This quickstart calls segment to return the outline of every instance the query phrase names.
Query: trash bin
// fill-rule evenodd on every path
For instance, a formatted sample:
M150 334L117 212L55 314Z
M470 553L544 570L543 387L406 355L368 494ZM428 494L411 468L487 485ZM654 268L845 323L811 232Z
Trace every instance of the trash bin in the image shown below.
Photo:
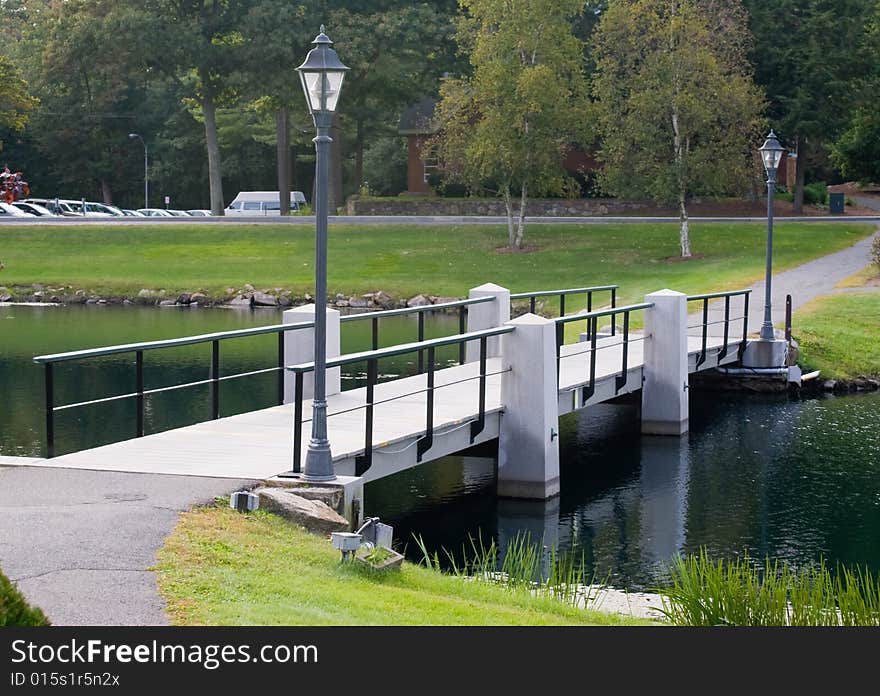
M843 193L833 192L829 194L829 208L831 214L844 214L845 198Z

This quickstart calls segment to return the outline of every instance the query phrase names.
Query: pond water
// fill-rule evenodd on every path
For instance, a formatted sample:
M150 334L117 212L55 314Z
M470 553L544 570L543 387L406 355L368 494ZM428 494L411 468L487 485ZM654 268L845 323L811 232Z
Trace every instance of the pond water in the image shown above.
M683 439L640 436L635 405L603 405L563 418L561 425L562 495L548 502L498 500L492 492L496 462L491 456L449 457L366 486L366 511L395 526L395 536L411 558L419 558L412 534L420 534L430 549L460 550L471 535L502 543L524 529L536 540L576 552L596 576L633 589L651 588L662 579L671 556L705 547L716 558L745 553L758 560L768 556L801 565L824 558L831 563L861 564L880 572L880 395L794 399L784 396L748 396L692 391L689 435ZM209 332L280 322L280 312L95 306L65 307L0 306L0 455L39 456L42 451L42 370L30 361L37 354ZM59 453L127 438L134 424L133 407L116 403L62 412L56 422ZM59 403L129 391L133 383L133 356L117 357L62 367L55 376ZM210 360L209 344L147 355L145 372L148 388L205 378ZM210 407L207 389L199 387L148 398L146 422L148 433L205 419ZM222 374L270 367L275 361L275 337L266 335L223 343ZM223 383L222 415L273 404L276 396L273 374ZM415 339L416 320L403 318L382 321L381 345ZM343 352L369 348L371 322L354 322L343 326ZM427 323L429 337L457 332L457 318L440 316ZM385 375L414 371L414 358L379 366ZM343 385L358 385L360 373L346 374Z

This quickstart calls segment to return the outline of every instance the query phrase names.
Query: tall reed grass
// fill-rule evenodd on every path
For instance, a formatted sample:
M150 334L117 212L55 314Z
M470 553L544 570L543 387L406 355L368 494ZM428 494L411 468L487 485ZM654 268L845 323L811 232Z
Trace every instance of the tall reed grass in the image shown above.
M548 596L572 606L588 607L596 603L600 586L595 581L595 576L587 576L583 554L579 557L569 552L560 552L556 546L546 549L543 544L533 542L530 534L521 532L508 542L502 554L494 539L487 546L479 533L476 539L469 535L468 545L462 545L462 554L458 557L446 549L442 549L448 567L444 570L439 552L431 554L421 536L413 535L422 556L422 564L439 572L448 572L457 576L500 585L515 591L526 591L543 596Z
M697 554L675 558L670 568L671 585L658 590L663 597L662 613L672 624L694 626L880 626L880 576L876 577L867 569L837 566L833 574L824 562L799 570L794 570L786 563L767 560L762 568L755 567L747 555L727 562L711 560L704 548Z

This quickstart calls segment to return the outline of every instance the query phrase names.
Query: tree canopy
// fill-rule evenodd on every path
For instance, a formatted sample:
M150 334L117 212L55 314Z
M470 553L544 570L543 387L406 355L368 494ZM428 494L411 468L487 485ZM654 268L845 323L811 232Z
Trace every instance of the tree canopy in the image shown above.
M495 189L506 203L510 247L523 246L525 205L529 194L575 195L578 187L561 166L568 147L589 142L588 95L582 60L582 43L574 36L571 20L583 7L581 0L460 0L468 14L461 20L457 36L460 46L470 54L472 76L444 80L438 114L440 133L433 141L450 176L465 182L473 189ZM517 194L520 200L516 225L513 199Z
M603 15L594 35L594 58L596 65L593 88L600 135L599 156L602 167L598 179L603 190L623 197L648 197L663 204L677 204L681 215L680 240L682 257L691 256L687 206L694 194L713 195L744 191L755 171L755 149L761 136L763 100L752 79L746 56L749 40L742 9L737 0L702 1L696 0L616 0Z

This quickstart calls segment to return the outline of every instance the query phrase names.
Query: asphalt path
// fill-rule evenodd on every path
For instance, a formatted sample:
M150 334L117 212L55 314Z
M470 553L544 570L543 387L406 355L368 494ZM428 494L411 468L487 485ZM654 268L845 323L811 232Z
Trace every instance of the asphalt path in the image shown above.
M28 600L42 609L54 625L168 625L164 602L158 592L155 574L150 568L156 563L156 554L177 523L179 513L254 483L240 480L164 475L144 475L113 472L41 468L37 466L3 466L14 459L0 457L0 569L16 583Z
M216 216L212 217L85 218L63 217L48 218L24 217L0 218L0 226L114 225L125 226L248 224L282 224L314 227L315 216L291 216L287 217L271 216L247 217ZM495 216L330 216L327 223L334 225L505 225L508 218ZM584 217L526 217L526 224L568 224L573 225L638 223L679 224L679 217L622 216L588 216ZM861 222L880 223L880 210L876 216L857 216L849 215L827 216L776 217L775 222L839 222L848 223ZM766 217L690 217L690 223L766 223Z
M775 329L784 329L786 295L792 295L792 309L796 310L817 297L840 292L835 286L843 280L867 267L871 262L871 246L874 237L867 237L846 249L814 260L792 269L780 273L774 272L771 281L771 315ZM751 332L757 332L763 321L765 305L765 283L762 281L752 286L749 316L749 327Z

